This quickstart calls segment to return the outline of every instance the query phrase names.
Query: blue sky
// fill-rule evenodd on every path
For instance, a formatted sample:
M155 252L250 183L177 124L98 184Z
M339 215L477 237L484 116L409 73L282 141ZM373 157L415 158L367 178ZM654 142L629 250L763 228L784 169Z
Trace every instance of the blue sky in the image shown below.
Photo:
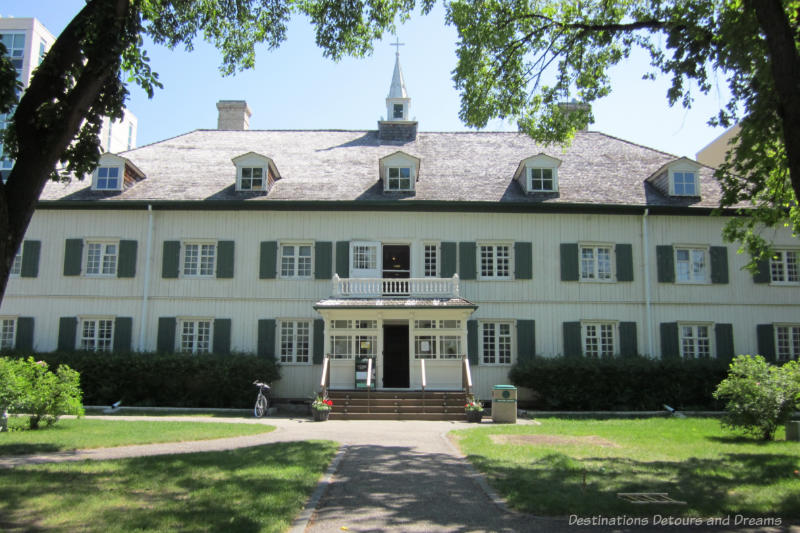
M132 86L128 107L138 118L138 146L197 129L216 127L216 101L223 99L245 99L253 112L250 123L251 129L376 129L376 122L386 113L384 100L388 91L394 63L394 36L387 35L383 42L376 43L374 53L366 59L345 59L337 63L324 58L315 44L312 28L303 18L297 18L290 23L287 41L276 51L258 50L255 69L222 78L218 69L220 56L213 47L198 41L193 52L175 51L146 43L152 66L165 86L150 100L138 87ZM640 54L612 71L613 94L593 106L595 121L591 129L680 156L690 157L723 132L706 125L706 121L724 105L728 93L724 86L705 96L698 94L692 109L670 108L666 100L667 80L645 81L640 78L648 67L646 58ZM439 4L431 15L414 17L399 28L401 62L411 102L411 115L418 120L420 131L458 131L467 129L458 119L459 99L450 76L456 64L455 48L456 36L454 28L444 25L444 10ZM0 6L0 16L36 17L56 36L83 5L83 0L5 0ZM515 130L514 124L493 121L486 130Z

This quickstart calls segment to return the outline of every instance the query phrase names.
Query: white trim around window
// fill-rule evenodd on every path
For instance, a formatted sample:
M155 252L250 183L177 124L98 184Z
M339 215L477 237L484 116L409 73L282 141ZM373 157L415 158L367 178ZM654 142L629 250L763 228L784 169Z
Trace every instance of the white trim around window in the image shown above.
M439 242L423 242L422 247L423 252L422 257L423 262L422 269L423 277L430 278L437 278L440 274L440 259L441 255Z
M267 166L237 166L237 190L248 192L262 192L267 189L268 175L269 170Z
M581 334L582 350L584 357L597 358L605 358L615 356L618 352L618 322L614 321L591 320L581 321Z
M182 277L193 278L207 278L216 276L217 245L217 241L188 241L182 243L181 250L181 273Z
M0 350L13 350L16 346L16 325L17 321L16 317L0 317Z
M124 165L103 165L96 168L93 176L94 180L92 190L105 191L118 191L122 190L125 169Z
M119 256L119 240L86 239L84 261L85 267L84 271L86 276L91 277L113 277L117 275L118 262Z
M714 328L713 323L678 323L679 343L680 353L681 357L686 359L707 358L714 357L715 352L713 342L713 332Z
M776 360L780 362L786 362L792 360L800 360L800 324L774 324L775 344L775 352Z
M579 243L579 249L580 281L585 282L602 282L606 283L615 281L615 262L614 245L606 243Z
M313 272L314 248L312 243L298 243L289 242L280 244L280 277L286 279L311 279Z
M558 185L557 176L558 166L549 167L538 165L530 165L526 167L527 189L530 192L554 192L558 191Z
M514 333L515 330L513 321L479 321L478 327L479 339L479 364L485 366L507 366L513 364L514 344L515 344Z
M415 169L410 166L386 166L386 175L385 192L408 192L414 190L415 176Z
M770 261L770 280L772 284L783 285L800 285L800 250L792 249L776 249Z
M508 280L512 279L514 261L513 252L514 247L512 243L505 243L477 242L477 272L479 280Z
M313 337L312 332L312 320L308 319L280 319L278 322L278 361L283 365L291 364L304 365L310 365L312 362L312 355L313 351L312 342Z
M180 353L202 354L207 353L211 353L213 345L213 328L214 318L185 317L177 319L176 351Z
M23 245L21 244L19 249L16 254L14 258L10 272L10 277L20 277L22 269L22 265Z
M113 351L114 327L114 317L79 317L78 336L78 349L86 351L109 352Z
M675 283L698 284L705 284L709 283L710 272L709 251L708 246L686 245L674 245Z

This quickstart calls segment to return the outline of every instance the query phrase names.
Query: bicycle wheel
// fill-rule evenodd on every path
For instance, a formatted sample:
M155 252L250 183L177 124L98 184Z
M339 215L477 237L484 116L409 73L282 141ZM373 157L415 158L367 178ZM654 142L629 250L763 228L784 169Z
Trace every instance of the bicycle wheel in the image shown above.
M263 395L259 393L254 409L254 415L258 418L262 417L267 414L268 408L268 401Z

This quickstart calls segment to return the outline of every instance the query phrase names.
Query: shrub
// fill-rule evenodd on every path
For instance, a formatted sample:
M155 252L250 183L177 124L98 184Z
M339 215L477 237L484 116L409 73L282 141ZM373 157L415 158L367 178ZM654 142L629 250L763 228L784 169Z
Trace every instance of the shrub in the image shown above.
M109 405L120 400L127 406L156 406L222 408L239 408L252 407L256 392L252 384L255 378L269 383L278 380L280 376L275 360L246 354L212 355L129 353L123 354L84 352L55 352L38 355L52 365L67 364L80 372L85 405Z
M766 441L773 440L777 427L787 422L800 401L800 367L795 360L780 366L768 364L762 356L739 355L730 365L728 375L719 385L714 394L715 398L727 400L726 413L723 424L733 429L741 430L748 434Z
M713 396L714 388L725 375L727 362L714 359L683 360L679 359L653 359L642 357L595 359L576 357L541 358L537 357L516 365L511 369L510 378L513 384L530 389L534 395L528 406L535 409L575 411L588 410L594 411L613 410L660 410L667 404L678 409L710 410L719 408Z

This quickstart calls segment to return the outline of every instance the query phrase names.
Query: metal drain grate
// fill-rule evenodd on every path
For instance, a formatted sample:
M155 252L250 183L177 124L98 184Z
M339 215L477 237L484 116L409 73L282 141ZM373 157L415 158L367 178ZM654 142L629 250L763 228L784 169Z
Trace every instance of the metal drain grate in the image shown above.
M669 504L686 505L686 502L674 500L674 499L670 497L668 493L617 493L618 498L636 504Z

